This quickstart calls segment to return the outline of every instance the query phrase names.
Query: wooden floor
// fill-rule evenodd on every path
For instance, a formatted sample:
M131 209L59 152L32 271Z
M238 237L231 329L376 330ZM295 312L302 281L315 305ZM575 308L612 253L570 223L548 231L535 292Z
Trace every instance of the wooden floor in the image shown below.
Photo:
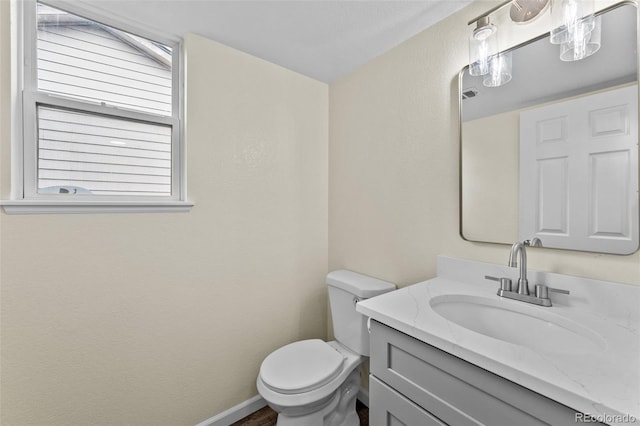
M231 425L232 426L275 426L277 419L277 413L267 406ZM367 407L359 401L357 401L356 408L360 421L360 426L369 426L369 413Z

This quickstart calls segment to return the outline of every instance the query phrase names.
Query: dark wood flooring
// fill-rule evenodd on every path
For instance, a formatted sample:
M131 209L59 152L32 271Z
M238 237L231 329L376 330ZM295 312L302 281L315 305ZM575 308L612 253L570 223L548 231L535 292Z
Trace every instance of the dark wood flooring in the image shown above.
M267 406L231 425L232 426L275 426L277 419L277 413ZM369 426L369 412L367 407L359 401L357 401L356 408L360 421L360 426Z

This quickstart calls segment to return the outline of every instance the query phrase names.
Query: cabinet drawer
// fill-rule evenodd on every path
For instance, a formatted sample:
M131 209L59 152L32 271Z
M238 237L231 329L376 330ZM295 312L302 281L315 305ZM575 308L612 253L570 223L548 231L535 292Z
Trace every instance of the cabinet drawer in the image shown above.
M476 425L498 426L521 425L529 426L549 424L554 425L575 424L576 411L541 395L382 324L372 320L371 325L371 373L384 382L444 422L455 426Z
M417 425L426 426L446 426L436 418L421 408L381 382L373 376L370 377L369 399L370 397L369 420L371 426L413 426Z

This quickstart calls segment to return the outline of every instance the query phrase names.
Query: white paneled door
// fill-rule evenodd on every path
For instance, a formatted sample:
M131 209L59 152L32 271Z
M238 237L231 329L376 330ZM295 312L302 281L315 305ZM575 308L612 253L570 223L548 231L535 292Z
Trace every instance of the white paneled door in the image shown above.
M634 85L578 98L522 112L520 116L520 163L519 240L540 238L544 246L581 250L627 254L634 252L638 246L638 87Z

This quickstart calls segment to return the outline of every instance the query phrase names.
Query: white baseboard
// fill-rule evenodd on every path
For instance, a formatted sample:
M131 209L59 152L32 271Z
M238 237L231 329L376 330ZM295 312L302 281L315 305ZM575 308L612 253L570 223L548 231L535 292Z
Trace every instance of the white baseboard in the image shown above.
M259 410L267 405L266 401L259 395L258 395L237 405L221 413L199 423L194 426L228 426L233 423ZM366 406L369 407L369 394L367 390L361 387L356 398Z
M256 396L245 401L227 410L197 424L196 426L228 426L237 421L259 410L267 405L266 401L259 395Z

